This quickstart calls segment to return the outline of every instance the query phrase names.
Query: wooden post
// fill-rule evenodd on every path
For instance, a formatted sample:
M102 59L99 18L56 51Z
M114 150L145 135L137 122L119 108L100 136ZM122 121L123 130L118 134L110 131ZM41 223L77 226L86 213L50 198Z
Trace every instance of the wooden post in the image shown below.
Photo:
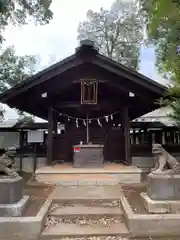
M23 162L23 155L22 157L23 153L23 151L24 143L23 145L24 141L24 133L22 129L20 131L20 139L18 140L20 140L19 144L20 152L19 151L20 155L19 158L20 156L20 175L22 175L23 171L23 165L22 160Z
M47 164L50 165L52 164L53 160L53 111L52 107L49 107L48 112L48 132L47 141L48 139L47 144Z
M55 112L53 112L53 129L56 136L57 134L57 122L58 124L57 117L57 113Z
M125 161L127 165L131 165L132 163L131 154L130 137L130 127L129 120L128 107L126 106L123 107L122 116L122 123L124 135L125 149Z

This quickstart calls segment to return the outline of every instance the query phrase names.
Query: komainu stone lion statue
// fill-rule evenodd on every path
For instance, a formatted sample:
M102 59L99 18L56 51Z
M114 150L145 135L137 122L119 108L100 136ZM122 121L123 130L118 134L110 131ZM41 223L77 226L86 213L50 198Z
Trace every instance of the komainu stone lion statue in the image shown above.
M3 155L1 156L0 157L0 172L6 173L5 174L9 177L15 178L15 177L19 176L17 172L13 171L11 167L14 162L14 153L15 153L14 149L7 149Z
M180 174L180 163L164 149L161 144L153 144L152 148L152 152L156 159L156 162L155 167L152 171L153 174Z

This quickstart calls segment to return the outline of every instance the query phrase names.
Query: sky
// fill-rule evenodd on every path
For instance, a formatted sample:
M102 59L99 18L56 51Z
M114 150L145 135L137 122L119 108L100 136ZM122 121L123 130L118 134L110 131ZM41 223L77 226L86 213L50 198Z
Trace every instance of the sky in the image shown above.
M109 8L114 0L90 0L92 1L78 0L75 1L71 0L53 0L52 2L51 9L54 15L52 21L48 25L42 26L36 26L32 23L29 23L28 25L20 27L9 27L6 31L4 36L6 40L5 45L6 46L14 45L17 55L36 55L37 62L37 66L38 70L45 68L62 59L74 53L75 49L78 45L77 36L77 29L79 22L85 20L87 11L91 9L98 12L101 7L105 8ZM141 52L140 72L145 75L163 84L167 84L168 82L158 75L157 71L155 68L155 54L153 48L147 48L142 45ZM16 114L12 111L6 108L6 118L14 118Z

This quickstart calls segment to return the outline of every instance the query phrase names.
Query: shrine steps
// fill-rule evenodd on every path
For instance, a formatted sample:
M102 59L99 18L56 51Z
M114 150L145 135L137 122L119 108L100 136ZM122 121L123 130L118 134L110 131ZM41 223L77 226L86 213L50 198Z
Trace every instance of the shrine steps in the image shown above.
M120 164L114 164L106 165L102 168L74 168L70 165L64 164L58 164L51 167L47 166L36 170L35 176L37 181L51 184L64 185L74 186L85 185L116 185L120 183L124 184L127 183L140 183L142 176L142 170L134 166L127 166Z
M52 195L52 204L47 216L42 233L41 232L40 240L56 240L62 239L67 237L72 238L80 238L97 237L99 240L102 237L108 237L108 239L114 239L114 237L122 238L125 237L129 237L130 233L124 221L124 214L121 208L120 199L120 190L119 186L89 187L91 186L73 187L59 187L57 186Z

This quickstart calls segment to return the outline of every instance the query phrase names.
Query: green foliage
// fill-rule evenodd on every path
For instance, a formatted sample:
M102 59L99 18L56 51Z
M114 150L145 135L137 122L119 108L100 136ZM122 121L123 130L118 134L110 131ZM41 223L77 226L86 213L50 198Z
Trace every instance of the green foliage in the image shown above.
M35 121L33 116L28 115L22 112L19 112L18 124L19 123L20 123L24 125L24 126L29 123L33 123Z
M155 45L156 49L156 54L157 58L156 60L156 64L158 68L161 73L168 72L177 82L180 78L179 72L180 60L180 55L177 54L177 48L180 44L179 32L180 26L180 4L178 4L178 1L166 0L166 2L163 0L152 0L148 1L144 0L141 0L144 11L148 14L146 16L148 24L148 28L149 40Z
M2 28L6 27L10 23L19 25L26 24L28 19L29 20L33 20L37 23L43 24L47 24L51 20L53 15L50 9L50 6L52 2L52 0L0 0L0 28Z
M168 117L174 120L178 128L180 128L180 99L176 99L175 101L170 103L170 106L172 110L172 112L168 114Z
M90 9L87 13L87 20L79 24L78 31L78 40L89 39L95 42L96 46L99 48L101 53L131 68L138 69L139 58L140 50L140 43L143 38L143 24L142 19L138 12L138 8L136 3L129 3L125 1L121 0L116 0L111 6L110 10L108 10L101 8L99 12L94 12Z
M8 25L14 25L18 26L27 24L29 20L30 22L34 21L35 24L48 24L51 19L52 19L53 15L50 9L50 6L53 0L0 0L0 93L17 84L23 81L23 80L34 73L35 58L32 56L16 56L15 51L13 47L8 47L7 49L3 50L1 45L4 39L3 36L3 32ZM0 109L0 119L4 112Z
M148 34L149 40L155 45L156 51L156 66L161 74L168 73L171 77L175 84L174 87L170 86L165 97L159 101L161 106L168 106L172 109L172 113L167 116L171 118L178 124L180 128L180 70L180 52L178 53L177 49L180 45L180 38L179 34L180 26L180 0L152 0L148 1L144 0L141 0L144 12L146 12L145 16L148 24Z
M18 83L22 82L24 80L29 76L33 74L34 70L34 68L35 60L33 56L17 56L16 57L14 48L9 47L5 50L4 50L0 56L0 92L3 92L9 88L12 87Z

